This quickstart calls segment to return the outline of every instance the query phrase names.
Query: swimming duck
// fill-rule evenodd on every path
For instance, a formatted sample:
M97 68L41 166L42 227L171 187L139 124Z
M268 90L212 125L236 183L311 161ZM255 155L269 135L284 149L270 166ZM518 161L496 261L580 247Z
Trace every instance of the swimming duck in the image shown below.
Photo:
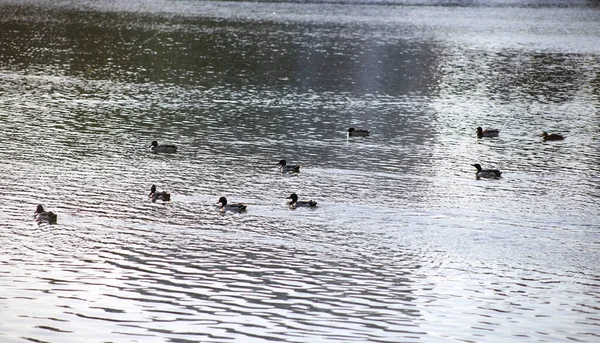
M300 166L301 165L287 165L286 160L282 159L283 160L280 160L278 164L279 168L283 173L292 172L299 172Z
M164 191L158 192L156 190L156 186L152 184L151 189L149 196L152 200L152 202L155 202L157 200L168 201L172 200L170 198L170 194Z
M543 138L544 141L553 141L564 140L564 136L563 136L559 134L549 134L546 132L542 132L539 136Z
M42 205L40 205L42 204L38 205L36 211L34 212L35 218L35 219L38 223L42 222L46 222L50 224L56 224L57 222L57 215L50 211L44 211L44 209Z
M241 203L236 203L228 204L226 197L220 197L217 203L218 206L220 203L220 207L219 207L221 211L226 211L226 210L239 212L244 211L246 210L247 206Z
M298 201L298 197L297 194L293 193L286 199L291 199L291 200L288 204L289 206L294 208L297 207L316 207L317 203L317 202L312 200L304 201Z
M497 129L487 129L483 130L482 127L477 127L476 132L478 138L487 137L497 137L499 134L499 130Z
M369 135L371 130L349 128L347 132L348 136L367 136Z
M500 177L502 173L498 170L494 169L482 169L482 168L480 164L471 164L477 169L476 176L476 177L489 178L496 178Z
M176 153L177 151L177 146L173 145L158 145L158 141L153 141L150 146L150 150L155 153Z

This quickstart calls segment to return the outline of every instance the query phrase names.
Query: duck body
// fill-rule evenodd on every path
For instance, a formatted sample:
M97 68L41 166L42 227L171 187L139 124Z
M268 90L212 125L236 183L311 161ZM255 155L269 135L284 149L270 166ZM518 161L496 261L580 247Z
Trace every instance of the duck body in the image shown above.
M246 210L248 206L241 203L228 203L226 197L220 197L217 203L218 206L219 204L219 209L222 211L228 211L241 212Z
M553 141L564 140L564 136L563 136L559 134L548 134L547 132L543 132L540 135L544 141Z
M347 133L349 137L356 136L369 136L371 130L361 129L349 128L347 132Z
M157 141L153 141L150 146L150 150L154 153L176 153L177 151L177 146L173 145L159 145Z
M158 192L156 190L156 186L152 184L151 189L149 196L151 198L152 202L156 202L156 200L168 201L172 200L170 198L170 194L164 191Z
M482 127L477 127L476 132L478 138L487 137L496 137L499 135L499 131L501 130L495 129L482 129Z
M476 176L476 177L487 178L497 178L501 177L502 172L496 169L482 169L481 165L479 164L474 164L471 166L473 166L477 169Z
M287 165L287 164L286 160L282 159L283 160L280 160L278 164L279 168L282 173L294 172L296 173L300 171L300 165Z
M45 222L51 224L56 224L57 222L57 215L54 213L50 211L44 211L44 209L42 205L40 205L42 204L38 205L36 210L34 213L36 222L41 223L41 222Z
M298 207L316 207L317 203L317 202L312 200L304 201L299 201L298 198L297 194L293 193L286 199L291 199L291 200L288 204L289 206L293 208Z

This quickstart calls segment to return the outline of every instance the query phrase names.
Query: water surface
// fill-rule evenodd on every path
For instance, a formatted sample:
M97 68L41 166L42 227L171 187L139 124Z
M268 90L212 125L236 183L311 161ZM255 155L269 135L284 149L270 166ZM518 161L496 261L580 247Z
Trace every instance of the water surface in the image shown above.
M600 9L592 2L556 2L496 1L484 5L411 2L277 3L181 1L2 1L0 5L0 127L3 132L0 227L0 341L5 342L266 342L495 342L499 341L592 342L599 340L600 149L599 132ZM248 204L247 214L218 213L213 205L221 195ZM39 203L58 214L58 225L35 225L32 214ZM289 210L284 201L291 192L318 202L318 208ZM472 163L503 170L501 180L476 180ZM152 140L179 145L178 154L156 155L146 149ZM146 197L152 184L173 194L171 203L153 203ZM298 175L281 175L275 164L281 159L303 165ZM500 137L476 139L476 126L500 128ZM371 137L346 138L349 126L371 128ZM560 142L543 142L537 135L543 131L563 133L567 138Z

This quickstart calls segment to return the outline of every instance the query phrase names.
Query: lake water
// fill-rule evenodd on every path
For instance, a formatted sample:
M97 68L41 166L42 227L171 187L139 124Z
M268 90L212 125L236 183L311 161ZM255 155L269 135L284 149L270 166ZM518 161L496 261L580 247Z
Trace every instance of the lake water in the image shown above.
M277 2L0 0L0 174L0 343L10 342L517 342L599 342L600 336L600 8L596 1L357 1ZM246 214L219 213L214 205L220 196L249 204ZM38 203L58 214L58 225L36 224L32 216ZM319 202L316 209L289 209L285 198L291 193ZM504 171L500 180L476 179L472 163ZM180 146L177 154L151 154L147 148L152 140ZM151 184L171 193L171 203L151 202L147 197ZM276 165L280 158L302 166L298 175L280 174ZM475 127L500 128L500 137L476 139ZM372 129L371 137L345 137L348 127ZM541 131L565 134L565 141L542 142Z

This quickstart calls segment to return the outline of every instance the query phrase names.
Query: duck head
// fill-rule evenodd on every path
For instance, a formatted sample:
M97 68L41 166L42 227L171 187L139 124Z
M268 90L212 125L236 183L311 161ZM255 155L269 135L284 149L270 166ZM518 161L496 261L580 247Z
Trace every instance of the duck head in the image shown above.
M481 165L477 163L476 164L472 164L472 166L474 166L477 170L479 172L482 170Z
M288 197L287 198L287 199L291 199L292 200L291 203L293 203L297 202L298 198L297 194L293 193Z
M347 132L350 133L356 130L354 129L356 128L351 128L353 127L349 128Z
M286 160L283 159L279 161L278 166L286 166Z
M38 214L44 212L44 209L42 205L40 203L38 206L37 204L37 208L35 212L34 213L34 214Z
M221 207L225 207L223 206L227 205L227 201L226 197L220 197L217 203L217 204L221 204Z
M151 145L150 146L150 147L154 147L158 146L158 142L156 141L152 141Z
M156 193L156 186L154 185L151 186L150 195L151 195L155 193Z

